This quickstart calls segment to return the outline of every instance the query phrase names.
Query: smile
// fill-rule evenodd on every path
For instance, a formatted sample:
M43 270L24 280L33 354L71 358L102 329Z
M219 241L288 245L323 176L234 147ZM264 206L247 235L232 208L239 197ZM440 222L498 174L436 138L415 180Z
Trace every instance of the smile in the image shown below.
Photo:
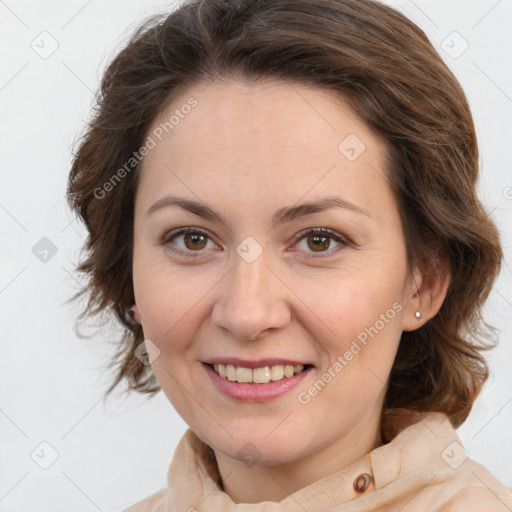
M277 365L259 366L254 368L218 363L201 363L215 389L223 395L238 402L262 402L278 398L292 389L309 376L314 369L311 364L285 365Z
M301 364L297 365L283 365L265 366L253 369L241 366L218 364L212 364L211 366L217 375L225 379L234 382L243 383L264 384L290 378L300 373L304 370L305 366Z

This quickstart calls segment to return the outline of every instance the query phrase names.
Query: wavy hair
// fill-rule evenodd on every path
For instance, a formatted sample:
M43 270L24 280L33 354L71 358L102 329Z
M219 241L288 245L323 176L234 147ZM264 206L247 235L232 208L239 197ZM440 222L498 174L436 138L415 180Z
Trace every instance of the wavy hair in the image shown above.
M138 165L114 186L105 200L98 191L142 146L152 122L177 91L200 82L238 78L251 82L269 79L293 81L323 88L347 99L362 119L386 139L388 148L387 179L396 198L403 225L409 268L416 264L435 274L447 266L451 275L447 296L437 314L417 330L403 333L389 380L382 417L397 409L445 412L455 427L462 424L490 373L482 352L496 345L489 333L494 329L483 320L482 307L500 270L502 251L497 229L477 197L478 149L472 116L463 90L421 29L396 10L372 0L190 0L181 3L173 12L148 18L107 66L95 102L94 113L75 150L67 188L67 202L87 226L86 254L76 268L86 276L86 283L73 298L85 295L89 298L78 319L104 314L119 321L123 332L111 364L116 374L107 395L123 380L129 389L152 394L160 389L151 369L134 356L134 350L143 340L142 329L129 311L134 302L132 268L134 199L137 186Z

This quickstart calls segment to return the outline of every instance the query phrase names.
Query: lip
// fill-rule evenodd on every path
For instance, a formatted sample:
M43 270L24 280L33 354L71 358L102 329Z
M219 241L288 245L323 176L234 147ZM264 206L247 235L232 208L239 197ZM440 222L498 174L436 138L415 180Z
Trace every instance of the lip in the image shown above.
M284 378L279 381L271 382L264 384L240 383L222 378L210 367L208 363L202 363L208 376L219 391L231 399L242 402L262 402L274 399L284 394L292 389L307 377L314 368L313 366L309 366L300 373L288 378ZM234 359L222 359L231 361Z
M251 361L233 357L215 357L202 362L206 364L218 364L231 365L253 369L266 366L287 365L294 365L292 366L300 365L307 366L305 365L313 366L311 363L277 358L267 358Z

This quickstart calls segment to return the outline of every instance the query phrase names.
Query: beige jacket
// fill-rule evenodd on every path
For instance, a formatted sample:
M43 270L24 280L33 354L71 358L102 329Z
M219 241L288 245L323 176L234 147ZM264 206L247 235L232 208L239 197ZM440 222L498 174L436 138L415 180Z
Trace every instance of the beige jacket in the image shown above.
M168 486L124 511L129 512L310 512L372 512L463 512L512 511L512 492L481 465L469 459L456 432L445 415L438 413L427 413L419 415L413 414L397 419L387 437L391 441L375 449L355 463L296 492L280 502L263 502L255 504L235 504L222 489L217 466L209 448L189 428L178 444L168 472ZM353 490L357 481L361 491Z

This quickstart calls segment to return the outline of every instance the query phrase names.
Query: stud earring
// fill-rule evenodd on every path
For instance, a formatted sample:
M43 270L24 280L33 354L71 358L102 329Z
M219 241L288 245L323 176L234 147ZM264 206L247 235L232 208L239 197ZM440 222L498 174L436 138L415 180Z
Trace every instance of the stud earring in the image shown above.
M416 317L419 318L421 317L421 312L417 311L415 314Z

